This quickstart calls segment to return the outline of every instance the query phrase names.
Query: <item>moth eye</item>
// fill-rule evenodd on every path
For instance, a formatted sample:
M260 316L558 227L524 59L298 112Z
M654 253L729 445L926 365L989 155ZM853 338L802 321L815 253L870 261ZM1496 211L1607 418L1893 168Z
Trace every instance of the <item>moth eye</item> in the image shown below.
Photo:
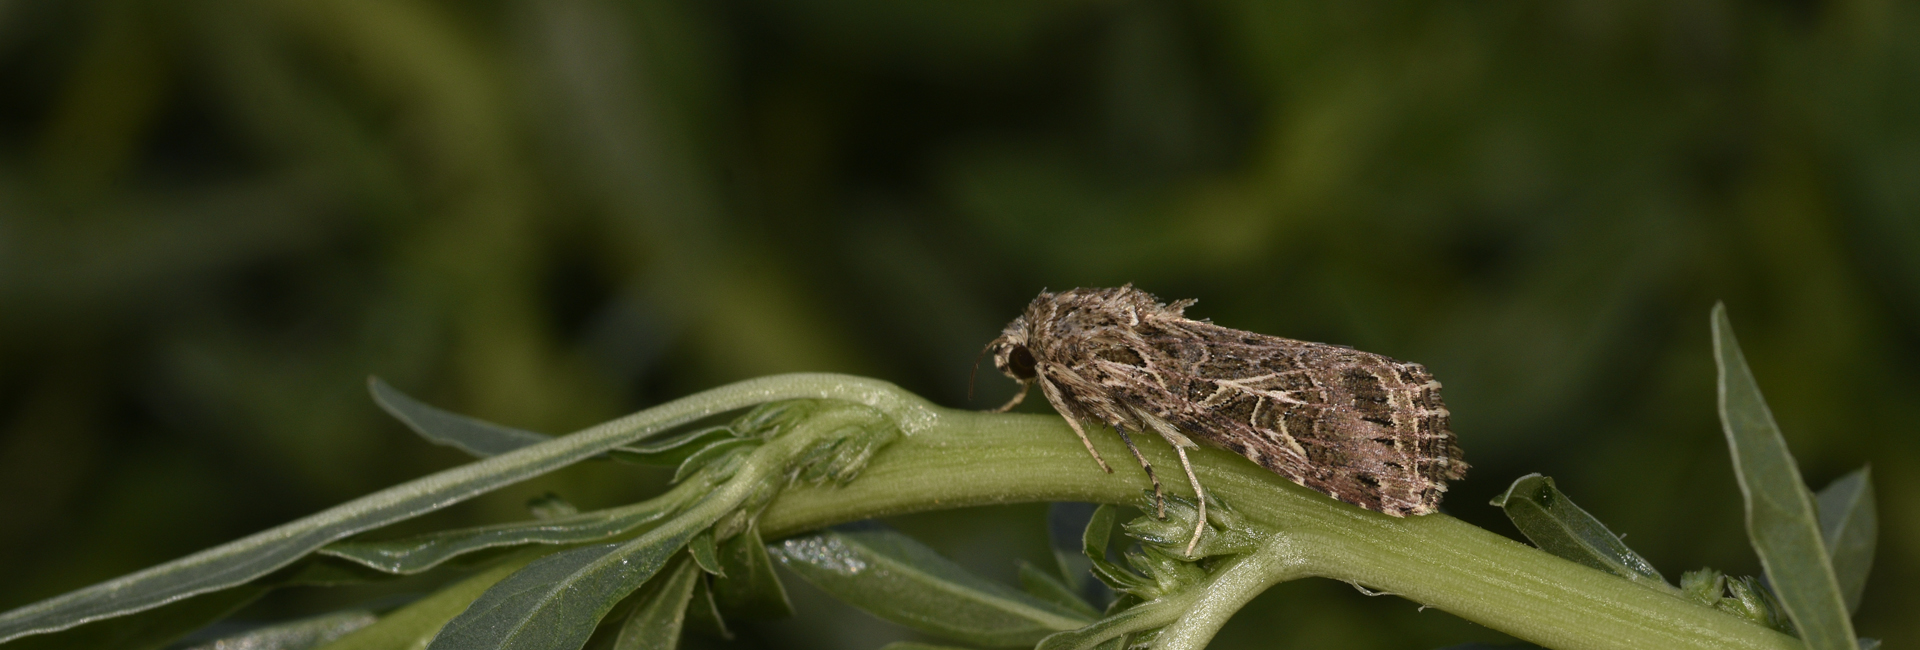
M1008 355L1006 367L1002 369L1015 378L1023 381L1032 379L1037 375L1035 367L1036 362L1030 351L1025 346L1014 346Z

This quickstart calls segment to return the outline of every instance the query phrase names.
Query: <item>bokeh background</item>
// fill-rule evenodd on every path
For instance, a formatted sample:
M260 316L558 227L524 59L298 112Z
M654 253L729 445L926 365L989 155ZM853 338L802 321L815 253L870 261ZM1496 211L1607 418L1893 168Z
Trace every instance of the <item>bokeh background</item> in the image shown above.
M976 351L1040 289L1133 283L1229 327L1345 344L1427 364L1442 381L1473 471L1446 503L1452 515L1518 537L1487 499L1521 474L1543 471L1673 579L1699 565L1757 574L1715 412L1707 310L1724 299L1767 396L1814 487L1871 461L1884 527L1858 630L1902 648L1919 644L1920 566L1920 142L1920 6L1905 0L1440 1L888 0L10 0L0 8L0 608L11 608L243 535L462 461L386 420L363 394L369 373L439 405L525 428L560 433L720 383L784 371L840 371L882 377L948 405L987 408L1006 398L1012 383L986 372L973 402L966 386ZM1324 580L1281 585L1235 618L1216 648L1425 648L1504 637L1447 615ZM894 523L972 567L1010 580L1015 557L1046 561L1043 505L906 517ZM873 648L909 633L827 602L790 580L804 615L786 623L737 623L738 640L695 639L714 648ZM659 489L663 475L593 464L436 515L433 526L523 518L526 497L550 489L586 508L627 502ZM368 593L305 590L270 597L247 615L269 619L341 605Z

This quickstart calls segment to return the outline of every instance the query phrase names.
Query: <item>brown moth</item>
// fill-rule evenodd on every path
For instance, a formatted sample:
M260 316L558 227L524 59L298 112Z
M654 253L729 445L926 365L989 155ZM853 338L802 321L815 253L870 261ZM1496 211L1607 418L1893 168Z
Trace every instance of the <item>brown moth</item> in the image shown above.
M1296 483L1357 506L1398 517L1433 513L1450 481L1463 478L1468 467L1449 428L1449 414L1439 395L1440 385L1423 366L1341 346L1301 341L1237 330L1183 317L1192 300L1163 304L1151 295L1130 286L1042 293L986 347L998 369L1021 384L1021 390L1000 412L1020 403L1034 383L1065 418L1103 469L1112 472L1088 439L1081 421L1098 421L1114 427L1150 476L1164 518L1164 498L1159 481L1126 432L1152 430L1174 447L1201 506L1187 554L1191 554L1205 525L1205 495L1186 456L1197 440L1234 451Z

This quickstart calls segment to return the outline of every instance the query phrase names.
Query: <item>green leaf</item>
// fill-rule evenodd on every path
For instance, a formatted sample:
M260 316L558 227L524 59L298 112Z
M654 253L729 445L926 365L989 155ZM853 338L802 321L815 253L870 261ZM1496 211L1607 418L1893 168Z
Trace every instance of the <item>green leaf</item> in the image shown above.
M624 621L614 645L614 650L672 650L676 648L682 635L688 608L702 572L688 560L681 560L648 583L640 595L640 603Z
M337 612L259 628L188 647L182 650L230 650L243 648L247 650L308 650L333 641L376 622L379 618L374 611L362 609Z
M708 529L700 532L692 537L687 546L689 552L695 562L704 572L714 575L724 575L718 555L718 550L712 529Z
M1104 504L1095 509L1083 534L1082 549L1089 561L1094 576L1115 591L1127 592L1149 586L1149 581L1107 560L1106 554L1119 508L1110 504Z
M720 546L719 555L724 577L712 580L713 595L718 609L728 616L755 619L777 619L792 616L793 610L788 595L774 570L770 555L756 527L749 527L746 531L729 539Z
M1651 564L1628 547L1598 520L1575 504L1558 489L1552 478L1535 473L1516 479L1506 491L1492 500L1490 504L1502 508L1520 531L1539 548L1562 558L1630 579L1638 583L1668 591L1674 590Z
M894 642L882 647L881 650L970 650L970 649L951 646L936 645L914 642Z
M362 584L396 579L396 574L382 571L346 559L312 555L252 583L275 588L291 586L334 586ZM473 564L480 564L499 559L497 554L481 554Z
M681 464L694 454L715 443L734 438L737 434L730 426L708 428L684 435L677 436L651 445L633 445L613 450L610 454L616 459L637 464L664 467L673 467Z
M676 511L693 494L677 490L652 500L627 506L548 519L437 532L395 540L381 541L346 541L333 543L320 549L319 554L341 558L389 573L410 574L426 570L461 555L485 549L530 544L568 544L592 542L625 534L662 519Z
M1090 617L974 575L906 536L888 529L853 531L829 531L785 540L773 549L784 566L812 584L842 600L886 620L962 642L994 647L1030 646L1054 632L1080 627L1091 621Z
M552 439L549 435L504 426L439 409L410 397L376 377L369 379L369 389L378 405L424 438L434 443L457 448L475 456L484 458ZM655 444L618 447L607 452L611 458L635 464L670 467L680 464L693 454L718 441L734 437L732 429L723 426L710 428L665 440Z
M442 628L494 585L523 568L541 556L533 552L522 552L381 617L379 621L324 646L318 650L413 650L423 647Z
M1024 590L1034 596L1080 613L1091 619L1099 617L1099 612L1077 595L1071 588L1052 575L1021 559L1018 563L1018 576Z
M1719 373L1718 387L1720 414L1746 508L1748 532L1759 559L1780 600L1810 650L1854 650L1857 646L1845 600L1825 548L1815 505L1734 336L1724 305L1716 305L1712 314L1713 339Z
M761 440L746 438L740 439L729 439L714 443L698 450L681 463L671 481L678 483L711 466L719 466L722 479L731 470L726 468L726 463L737 460L762 444Z
M551 436L504 426L438 409L417 400L399 391L377 377L370 377L368 381L369 390L375 402L384 410L405 424L423 438L440 445L455 447L472 455L483 458L498 455L524 447L552 440Z
M1869 571L1874 559L1877 537L1877 515L1869 468L1863 468L1834 481L1816 495L1822 537L1849 614L1857 612Z
M548 555L495 585L443 629L427 648L431 650L576 650L582 646L608 611L647 581L700 530L712 522L678 521L625 543L585 547Z
M798 481L817 484L831 482L844 485L858 475L875 453L897 438L898 430L882 421L873 421L842 428L825 437L822 443L794 462L794 474Z

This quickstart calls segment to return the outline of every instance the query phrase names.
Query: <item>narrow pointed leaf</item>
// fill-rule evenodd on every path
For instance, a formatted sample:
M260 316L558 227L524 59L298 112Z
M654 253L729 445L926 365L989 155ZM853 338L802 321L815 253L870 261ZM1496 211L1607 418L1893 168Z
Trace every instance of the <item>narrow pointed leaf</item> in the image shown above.
M432 407L401 392L377 377L370 377L368 383L370 393L380 407L424 438L437 444L454 447L477 457L490 457L553 439L549 435L507 427Z
M623 623L614 645L614 650L672 650L678 646L687 616L687 611L702 572L690 562L682 560L648 584L639 604Z
M396 579L396 574L375 569L353 561L331 557L312 555L250 584L275 588L293 586L336 586L362 584ZM489 554L473 564L479 564L498 559L498 554Z
M709 529L693 536L687 546L690 554L697 565L706 573L716 575L722 575L723 570L718 555L718 548L713 536L713 531Z
M1776 594L1810 650L1854 650L1857 646L1846 604L1825 548L1814 502L1737 343L1723 305L1716 305L1712 314L1713 339L1719 374L1718 388L1721 419L1745 503L1749 536Z
M739 618L766 619L786 618L793 614L791 602L773 567L772 560L756 526L721 544L718 552L725 577L712 580L713 593L718 609L726 615Z
M1874 559L1877 537L1877 515L1869 468L1863 468L1838 479L1817 494L1817 501L1822 537L1849 613L1857 612L1868 574Z
M681 482L707 467L722 464L734 459L760 445L761 441L753 439L726 439L706 446L696 451L680 464L672 480L676 483Z
M1519 478L1503 493L1492 500L1491 504L1502 508L1521 532L1539 548L1560 557L1666 591L1674 590L1651 564L1628 547L1596 518L1579 507L1557 489L1553 479L1536 473Z
M1142 588L1150 584L1147 580L1107 560L1106 553L1118 513L1118 508L1110 504L1103 504L1095 509L1083 534L1082 549L1089 562L1093 575L1106 586L1116 591L1125 591Z
M700 530L712 522L675 522L626 543L586 547L546 556L493 587L438 634L427 650L577 650L585 643L606 613L647 581Z
M842 600L886 620L962 642L993 647L1030 646L1050 634L1090 623L1092 618L973 574L906 536L888 528L858 531L829 531L785 540L774 549L781 563L803 579Z
M632 445L614 450L610 453L616 459L637 464L665 467L674 467L684 462L687 458L713 444L736 437L730 427L713 427L689 434L675 437L649 445Z
M487 549L529 544L569 544L590 542L625 534L661 520L675 511L684 499L674 493L638 504L550 519L444 531L388 541L346 541L333 543L319 550L320 554L356 562L381 571L400 574L412 574L432 568L461 555Z

